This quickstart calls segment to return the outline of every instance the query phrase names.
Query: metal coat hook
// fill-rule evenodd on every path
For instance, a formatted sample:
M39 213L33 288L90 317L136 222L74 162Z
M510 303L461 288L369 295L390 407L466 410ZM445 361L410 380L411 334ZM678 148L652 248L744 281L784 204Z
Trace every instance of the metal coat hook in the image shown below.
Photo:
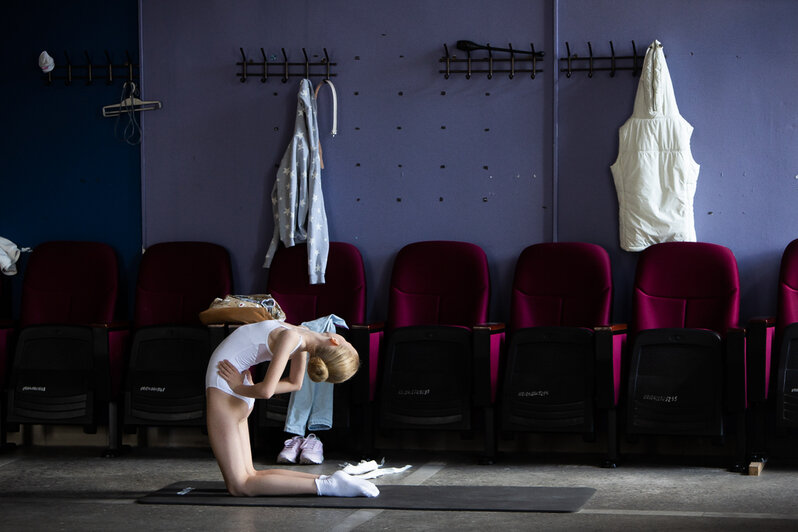
M489 43L487 45L487 49L489 56L489 70L487 78L492 80L493 74L493 59L492 50Z
M513 80L515 73L515 57L513 48L511 43L507 43L510 51L510 71L509 78Z
M572 54L569 42L565 42L567 56L559 58L560 65L563 67L558 70L565 73L566 77L570 78L573 72L587 72L588 77L592 78L596 72L603 71L609 72L609 76L614 78L617 72L623 70L632 71L633 76L637 75L639 71L639 57L637 50L635 41L632 41L633 54L624 56L616 54L614 43L611 39L609 42L610 50L610 55L606 56L598 56L594 54L592 42L587 41L588 53L583 58L576 54Z
M137 76L135 69L139 68L131 59L129 52L124 52L128 60L123 64L115 65L108 50L104 50L105 61L94 65L89 51L84 49L83 54L86 63L76 64L72 62L70 55L67 51L62 52L65 60L62 64L55 65L53 69L41 77L48 85L52 85L54 80L63 80L65 85L72 85L75 80L86 80L85 85L92 85L99 79L104 78L107 85L113 84L115 77L115 70L125 69L127 73L127 80L133 82ZM101 73L104 68L106 73Z
M67 52L65 50L64 54L66 58L67 66L67 77L65 83L67 85L71 85L72 79L72 66L71 61Z
M610 46L611 50L611 68L610 77L614 77L615 76L616 66L616 62L614 46L612 41L609 41Z
M88 51L84 50L84 54L86 58L87 62L87 76L88 78L86 83L87 85L91 85L93 83L92 66L91 60Z
M240 52L242 56L242 73L240 79L242 83L246 82L247 78L247 59L245 54L243 48L240 48Z
M564 43L566 44L567 58L567 70L566 77L570 79L572 72L571 59L571 55L570 46L568 40Z
M438 72L444 74L445 79L449 79L452 74L464 74L467 79L471 79L474 74L485 73L488 79L493 79L495 74L507 73L510 79L514 79L518 73L530 73L531 79L535 79L536 73L544 71L538 67L538 61L544 57L544 52L536 51L532 43L530 50L517 50L510 42L507 48L493 46L489 43L482 45L466 40L459 40L456 44L456 48L466 53L465 57L460 59L450 53L448 45L444 43L444 56L438 60L446 65ZM452 68L452 63L465 63L464 69ZM488 53L480 57L473 55L477 51L485 51Z
M324 63L326 67L326 74L325 79L328 80L330 79L330 62L328 54L326 47L323 48L324 56L325 56Z
M133 64L130 56L128 51L126 49L125 54L127 59L127 63L126 64L128 68L128 81L132 83L134 81L133 72Z
M444 76L445 79L449 79L451 71L451 58L448 47L446 43L444 43L445 58L446 68Z
M111 85L113 82L113 66L111 57L108 51L106 49L104 52L108 63L107 70L107 75L106 84Z
M241 60L235 64L241 66L241 70L236 73L242 83L247 81L251 77L257 76L262 83L266 83L270 77L279 77L283 83L287 83L290 77L300 77L309 78L315 76L321 76L328 80L335 75L330 69L337 64L330 60L328 50L324 48L324 58L316 62L312 62L306 48L302 48L304 61L298 62L290 62L285 48L281 48L282 61L277 60L277 56L267 54L264 48L260 47L261 60L257 61L247 58L244 48L240 47ZM313 71L314 67L323 68L323 71ZM262 70L258 73L253 67L257 67Z

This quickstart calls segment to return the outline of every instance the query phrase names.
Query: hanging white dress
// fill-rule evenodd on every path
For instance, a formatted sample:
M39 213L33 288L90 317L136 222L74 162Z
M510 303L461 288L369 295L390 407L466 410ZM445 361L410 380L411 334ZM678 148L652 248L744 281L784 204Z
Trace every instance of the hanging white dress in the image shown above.
M693 201L700 167L691 156L690 143L693 128L679 113L669 72L660 41L654 41L647 50L639 82L632 115L619 130L619 151L617 160L611 167L619 203L620 245L625 251L640 251L655 243L674 241L696 241L694 222Z

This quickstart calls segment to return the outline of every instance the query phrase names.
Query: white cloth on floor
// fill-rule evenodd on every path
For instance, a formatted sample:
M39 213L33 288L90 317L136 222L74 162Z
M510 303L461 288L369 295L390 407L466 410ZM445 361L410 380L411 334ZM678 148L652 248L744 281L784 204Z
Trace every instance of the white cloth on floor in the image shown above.
M353 475L357 478L364 479L371 479L390 474L394 474L406 471L412 467L411 465L406 465L402 467L382 468L382 467L360 475Z
M379 468L384 464L384 458L381 463L378 464L375 460L366 461L364 460L357 464L351 464L347 463L343 465L343 471L350 475L357 475L364 474Z
M412 465L406 465L402 467L395 467L383 468L385 460L383 459L379 464L374 460L366 461L364 460L357 464L349 464L347 463L343 465L343 472L355 477L363 479L371 479L390 474L394 474L406 471L412 467Z

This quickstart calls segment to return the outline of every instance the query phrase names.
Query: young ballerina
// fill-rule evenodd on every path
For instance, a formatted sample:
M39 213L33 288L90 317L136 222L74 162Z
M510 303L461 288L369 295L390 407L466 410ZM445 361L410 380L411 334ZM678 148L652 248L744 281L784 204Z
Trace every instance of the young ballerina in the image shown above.
M359 358L355 348L341 336L334 333L319 333L272 319L239 327L224 340L212 354L206 374L207 426L211 446L220 468L228 491L235 496L282 495L313 494L323 496L376 497L380 490L369 481L352 477L341 471L327 477L284 469L254 470L248 427L248 419L256 398L268 399L274 395L299 390L306 372L313 381L339 383L348 379L358 370ZM263 361L271 361L262 383L253 383L249 368ZM282 377L287 364L290 368L287 377Z

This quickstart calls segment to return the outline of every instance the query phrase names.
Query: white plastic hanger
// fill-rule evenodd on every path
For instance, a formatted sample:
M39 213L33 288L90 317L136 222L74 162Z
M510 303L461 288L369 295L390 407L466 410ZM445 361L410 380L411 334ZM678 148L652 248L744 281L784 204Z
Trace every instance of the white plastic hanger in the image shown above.
M126 98L124 96L120 102L121 103L104 106L102 112L104 117L112 117L137 111L145 111L161 109L163 104L159 101L144 101L135 96L136 86L134 82L126 82L125 87L130 89Z

